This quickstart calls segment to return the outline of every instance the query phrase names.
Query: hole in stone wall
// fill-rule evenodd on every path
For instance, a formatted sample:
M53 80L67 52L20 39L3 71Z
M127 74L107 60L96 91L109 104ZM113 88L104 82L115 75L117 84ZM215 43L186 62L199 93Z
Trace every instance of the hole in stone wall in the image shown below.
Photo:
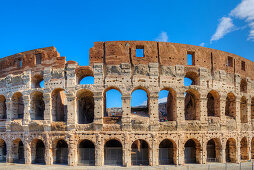
M199 99L200 101L199 97L199 93L197 91L193 90L187 90L185 96L185 120L199 120L200 117L199 112L199 106L200 108Z
M199 75L197 73L193 72L187 72L184 78L184 86L197 85L199 85Z
M247 93L247 83L246 79L242 79L240 83L240 92Z
M232 118L235 118L236 114L236 98L234 94L232 93L228 93L226 100L225 115Z
M35 74L32 78L31 83L32 88L40 88L44 87L44 83L43 76L39 74L37 74L36 76Z
M241 61L241 70L245 71L245 62L243 61Z
M12 97L12 106L13 104L12 110L12 114L13 112L12 117L14 119L22 119L24 114L24 103L22 94L20 92L16 92Z
M174 144L170 140L166 139L165 139L160 143L159 148L159 164L162 165L166 165L175 164L176 160L176 148Z
M195 52L188 51L187 54L187 65L195 65Z
M248 146L246 137L243 137L240 143L240 159L243 160L249 160L248 151Z
M123 161L122 160L123 155L122 152L122 144L117 140L113 139L108 141L107 141L104 146L104 165L121 166Z
M42 55L43 54L39 53L37 54L36 55L36 65L41 64L42 59Z
M149 165L149 150L148 143L145 141L141 139L139 139L137 140L132 143L131 150L131 161L132 165Z
M138 90L133 91L131 95L131 111L132 115L137 116L142 116L146 117L150 116L148 114L148 108L149 102L148 104L149 99L148 101L148 96L147 92L141 89L136 89Z
M138 46L136 46L136 57L144 57L144 46L140 45Z
M229 67L233 67L233 57L228 56L227 61L227 66Z
M159 108L158 106L159 112L159 118L160 122L169 121L175 121L176 119L176 107L175 92L171 89L169 90L161 90L159 94Z
M45 105L43 97L43 93L41 92L36 91L31 94L31 120L44 120L44 115Z
M53 121L66 121L67 117L66 117L64 101L65 99L65 91L62 89L55 89L52 93L52 117Z
M7 113L6 100L4 96L2 95L0 95L0 121L3 120L5 120L7 118L7 114L5 113Z
M78 108L77 106L78 112L78 122L79 124L83 124L92 123L94 119L94 100L93 93L91 91L82 89L84 90L80 90L77 94L77 100Z
M59 140L56 145L55 155L55 159L54 163L57 164L68 164L68 144L63 140Z
M212 116L219 117L220 115L220 99L219 95L215 90L214 92L213 90L209 92L207 96L207 110L208 116Z
M248 121L247 105L247 101L246 97L243 96L241 99L240 104L240 115L241 123L247 123Z
M95 147L93 143L94 142L92 142L88 140L84 140L80 142L78 152L78 159L79 165L94 166L95 164Z
M87 76L83 78L79 81L79 84L94 84L94 77L91 76Z
M7 155L7 151L6 144L4 140L0 139L0 162L6 162Z
M232 138L231 138L227 140L226 147L226 152L225 150L226 154L226 162L232 162L232 163L236 162L236 141Z

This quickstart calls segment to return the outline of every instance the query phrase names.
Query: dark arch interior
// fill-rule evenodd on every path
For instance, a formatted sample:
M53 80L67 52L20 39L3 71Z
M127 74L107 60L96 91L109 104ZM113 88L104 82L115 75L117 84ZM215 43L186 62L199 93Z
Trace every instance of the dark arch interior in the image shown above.
M166 139L162 141L159 146L159 164L161 165L165 165L174 164L174 148L173 144L170 140Z
M58 164L68 164L68 145L64 140L60 140L57 142L56 149L56 158L55 163Z
M82 165L88 165L92 166L95 165L95 147L93 143L94 142L92 142L88 140L83 140L81 143L80 141L78 153L79 158L78 161L79 159L79 164Z
M94 100L93 93L89 91L82 91L78 96L78 120L79 124L85 124L92 123L94 119Z
M115 139L111 140L110 140L105 143L104 150L104 164L107 165L116 165L121 166L122 164L122 156L123 158L122 149L122 144L117 140L113 140Z
M196 144L194 140L191 139L187 141L184 146L184 153L185 163L197 163L196 154Z
M0 162L6 162L6 158L7 154L6 144L4 140L0 140Z
M36 144L36 153L34 163L45 164L45 146L42 140L38 140Z
M236 144L234 140L233 139L229 139L226 144L226 162L232 162L232 163L236 162Z
M135 141L134 141L131 148L132 148L131 157L132 165L149 165L149 152L148 143L145 141L140 139Z
M208 141L207 146L207 162L217 162L216 155L216 148L215 141L212 139Z

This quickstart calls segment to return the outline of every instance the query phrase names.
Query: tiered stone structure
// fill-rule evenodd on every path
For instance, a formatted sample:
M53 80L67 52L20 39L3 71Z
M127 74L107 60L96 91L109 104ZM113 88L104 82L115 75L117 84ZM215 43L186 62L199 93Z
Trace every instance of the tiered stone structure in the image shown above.
M228 161L237 163L251 159L254 155L254 137L253 133L254 123L254 63L244 58L230 53L203 47L173 43L145 41L114 41L110 42L95 42L89 53L90 62L89 66L79 66L77 62L71 61L66 62L65 57L61 57L54 47L43 48L16 54L0 59L0 140L0 159L10 162L23 162L27 164L42 162L48 165L55 163L67 163L71 165L88 164L98 166L106 164L117 164L125 166L171 164L181 165L185 163L194 162L204 164L212 161L224 163ZM122 113L121 117L107 116L105 102L106 102L105 93L114 88L122 93ZM146 116L131 114L131 94L138 89L142 89L147 93L148 99L147 111L143 111ZM158 99L160 90L169 90L167 106L168 121L159 121L158 104ZM88 76L94 77L94 84L79 84L81 80ZM192 85L184 87L184 80L187 76L193 81ZM136 57L136 49L143 50L143 57ZM121 157L114 160L113 148L115 148ZM187 64L187 56L191 57L192 65ZM44 80L44 87L39 86Z

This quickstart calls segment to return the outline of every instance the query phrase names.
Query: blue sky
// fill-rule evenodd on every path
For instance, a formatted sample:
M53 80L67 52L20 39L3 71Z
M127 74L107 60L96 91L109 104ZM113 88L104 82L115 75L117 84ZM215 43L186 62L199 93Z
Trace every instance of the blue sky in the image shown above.
M0 58L17 53L33 49L51 46L55 46L62 56L66 56L67 60L75 60L81 65L89 65L89 48L93 47L93 42L98 41L133 40L165 41L188 44L198 45L230 52L236 54L254 61L254 0L184 0L144 0L114 1L110 0L106 1L62 0L11 0L5 1L1 0L0 5Z

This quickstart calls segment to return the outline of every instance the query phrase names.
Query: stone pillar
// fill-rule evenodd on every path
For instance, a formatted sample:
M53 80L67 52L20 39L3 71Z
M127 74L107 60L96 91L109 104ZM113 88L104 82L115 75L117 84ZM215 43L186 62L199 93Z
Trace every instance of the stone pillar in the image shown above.
M12 142L8 142L10 143L6 143L6 148L7 146L6 151L7 149L7 155L6 162L9 163L13 163L12 147Z
M46 136L45 145L45 161L46 165L53 165L53 153L52 142L48 135Z
M66 94L67 104L67 126L68 130L74 129L75 127L75 125L77 121L76 103L76 99L75 94L74 92L70 93L70 92Z
M237 137L236 140L236 163L240 163L241 159L240 158L241 153L240 155L241 152L240 151L240 141Z
M201 164L206 164L207 162L207 146L206 148L207 141L204 141L202 140L200 153L201 157ZM205 135L203 135L202 137L204 140L205 136Z
M77 156L76 158L77 151L77 147L75 143L75 139L74 135L71 135L69 138L68 154L68 165L71 166L76 166L77 164Z
M52 116L51 111L51 105L52 107L51 102L52 102L51 98L51 94L49 93L44 93L43 95L45 106L44 115L44 119L46 123L45 130L46 131L50 131L51 129Z
M130 131L132 127L131 124L131 96L129 95L123 95L122 98L122 113L123 111L122 118L122 130L126 131Z
M159 146L157 142L157 135L155 134L152 139L153 139L152 144L152 166L158 166L159 162L158 163L159 155Z
M23 142L25 143L24 146L24 152L25 160L25 164L31 164L31 150L30 143L27 141Z
M185 161L184 163L184 140L180 140L182 139L182 135L180 135L178 140L175 142L178 142L178 159L179 157L178 161L178 165L184 165Z
M252 138L250 137L247 138L248 142L247 140L248 144L248 149L247 147L248 151L248 157L250 161L251 159L251 142Z
M23 96L24 106L24 114L23 121L23 125L28 125L31 119L30 116L30 96L29 95L25 95Z
M223 163L226 163L226 144L222 143L221 152L221 161L219 162Z
M157 92L152 92L150 95L149 107L150 119L150 130L153 131L158 130L159 128L159 120L158 107L158 103L159 93Z
M240 97L236 96L236 105L235 112L236 110L235 114L236 112L236 124L237 130L241 130L241 124L240 109Z
M200 99L200 122L203 130L206 130L208 127L208 116L207 112L208 114L207 109L207 99L205 95L203 96L201 96Z
M221 124L221 130L223 131L227 130L226 121L227 123L226 118L225 112L226 102L226 96L225 95L221 95L220 98L220 110Z
M94 92L94 129L97 130L101 130L103 126L103 121L104 107L103 103L104 98L103 97L103 93L101 92Z
M12 103L11 98L6 98L6 109L7 107L6 113L7 117L6 122L6 131L11 131L11 127L10 126L12 119Z
M123 147L123 166L128 167L132 166L131 165L131 144L129 144L129 138L127 134L125 134L125 143Z
M184 92L179 91L176 95L177 95L176 100L177 120L177 130L183 130L185 126L185 117L184 112L185 104L184 100L185 102Z
M96 142L97 141L95 145L95 166L100 166L104 165L104 143L102 142L101 135L97 135L96 138L97 138Z

